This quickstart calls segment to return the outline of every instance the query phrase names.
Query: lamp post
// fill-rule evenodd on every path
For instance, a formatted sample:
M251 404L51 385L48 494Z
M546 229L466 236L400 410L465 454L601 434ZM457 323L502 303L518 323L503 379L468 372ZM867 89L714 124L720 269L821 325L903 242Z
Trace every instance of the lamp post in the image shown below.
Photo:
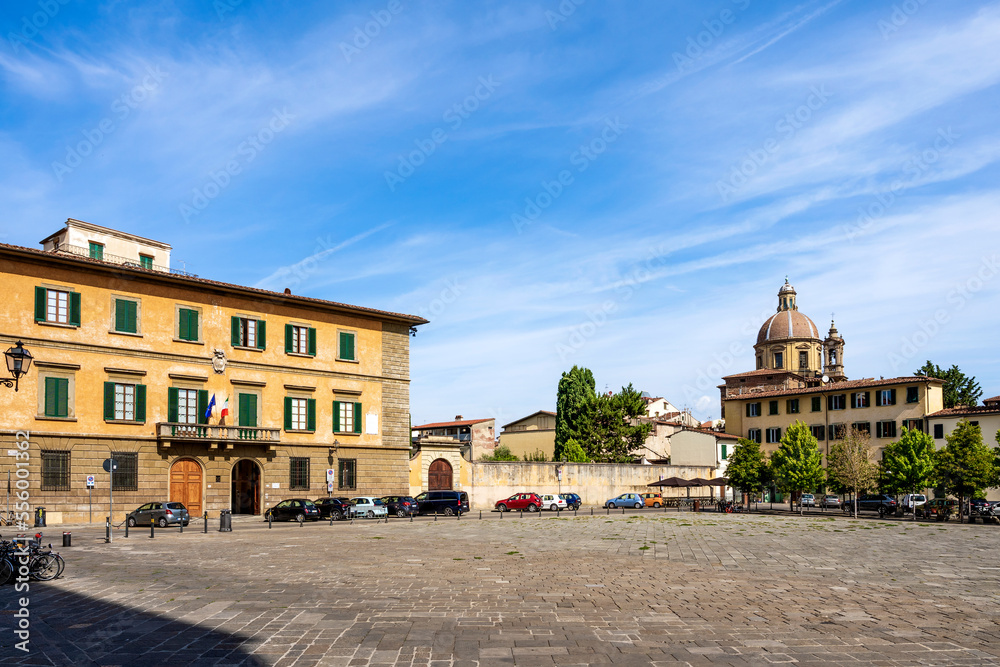
M10 388L14 388L18 392L18 381L20 377L26 374L30 367L33 358L29 351L24 348L21 341L17 341L16 345L8 349L5 353L7 369L11 373L12 379L0 379L0 383Z

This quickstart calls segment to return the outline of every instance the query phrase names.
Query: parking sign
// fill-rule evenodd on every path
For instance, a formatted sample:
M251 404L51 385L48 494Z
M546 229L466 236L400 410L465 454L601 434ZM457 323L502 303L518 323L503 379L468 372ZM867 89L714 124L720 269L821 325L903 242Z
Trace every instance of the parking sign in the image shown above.
M95 485L95 476L93 475L88 475L86 479L86 484L88 488L93 488Z
M327 469L326 474L326 476L328 483L332 482L335 478L335 470L331 468L332 469Z

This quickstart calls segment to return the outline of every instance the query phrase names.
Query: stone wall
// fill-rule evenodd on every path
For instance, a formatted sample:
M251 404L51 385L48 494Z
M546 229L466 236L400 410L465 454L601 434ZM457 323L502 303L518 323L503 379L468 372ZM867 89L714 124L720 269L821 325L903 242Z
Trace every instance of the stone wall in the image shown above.
M608 499L626 492L646 492L659 490L665 497L686 497L687 489L671 488L657 489L648 487L649 483L668 477L695 478L714 478L715 467L695 466L613 464L589 464L541 462L473 462L465 464L470 468L470 484L462 490L469 492L471 508L479 510L492 509L496 501L519 492L551 493L572 492L581 495L584 504L601 505ZM693 496L710 495L710 487L690 489ZM557 465L563 468L561 484L556 475ZM718 496L718 486L714 492Z
M410 442L409 387L409 327L405 325L397 325L384 323L382 334L382 406L383 414L381 428L383 445L393 447L409 448Z

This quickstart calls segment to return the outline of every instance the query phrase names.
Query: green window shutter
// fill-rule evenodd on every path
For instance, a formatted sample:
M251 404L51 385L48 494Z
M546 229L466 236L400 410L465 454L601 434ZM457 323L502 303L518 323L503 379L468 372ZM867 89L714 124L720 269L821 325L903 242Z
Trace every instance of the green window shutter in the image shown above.
M208 405L208 401L209 399L207 390L198 390L197 399L197 424L207 424L208 420L205 415Z
M897 389L894 388L890 389L890 405L895 405L896 403L896 390Z
M865 393L864 391L864 401L863 406L867 407L871 405L870 400L870 392L866 391Z
M775 442L780 442L781 440L781 428L776 428L776 438Z
M69 324L73 326L80 326L81 322L81 294L78 292L69 292Z
M246 394L239 394L237 403L238 405L238 426L250 426L247 422L248 404L247 398L250 395Z
M178 312L178 338L184 340L188 340L188 328L189 312L187 309L181 308Z
M354 412L354 427L353 432L358 434L362 433L362 426L361 422L362 418L362 404L359 402L355 402L353 406Z
M138 304L134 301L126 301L127 319L127 332L132 333L137 333L138 329Z
M289 324L285 324L285 352L289 353L293 351L293 325Z
M145 422L146 418L146 385L138 384L135 387L135 408L134 412L136 421Z
M266 349L266 324L265 320L257 320L257 348L262 350Z
M723 444L722 446L721 444L721 458L724 460L728 459L727 458L727 445Z
M199 322L198 317L199 315L197 311L191 310L189 317L189 324L190 340L195 341L199 340Z
M314 356L316 355L316 332L315 328L308 328L308 354Z
M341 429L340 424L340 410L341 402L334 400L333 403L333 432L340 432Z
M746 416L749 417L751 416L751 405L752 404L748 403L746 405Z
M42 322L46 321L47 309L47 292L46 288L35 286L35 322Z
M56 416L56 382L57 378L45 377L44 398L44 416Z
M115 383L111 382L104 382L104 419L110 420L115 418Z
M61 417L68 417L68 388L69 380L65 378L48 378L52 380L53 388L53 397L54 407L52 416Z
M316 431L316 400L311 398L306 400L306 427L308 431Z
M176 388L168 388L168 422L174 423L178 422L179 416L179 390Z
M240 318L233 316L231 318L231 345L235 347L240 345L241 341L240 328Z
M828 405L827 409L832 411L833 407L833 397L832 395L827 397L828 401Z
M284 426L285 430L290 430L292 426L292 398L286 396L284 399Z
M344 332L340 332L339 336L340 356L341 359L355 361L355 337L353 333Z
M257 418L257 394L247 394L247 422L246 426L253 427L258 427Z

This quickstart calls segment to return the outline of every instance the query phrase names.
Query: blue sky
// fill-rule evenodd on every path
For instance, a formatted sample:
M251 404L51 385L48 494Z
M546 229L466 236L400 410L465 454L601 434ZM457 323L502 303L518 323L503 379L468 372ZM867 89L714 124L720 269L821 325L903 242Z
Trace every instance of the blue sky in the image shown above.
M975 374L989 397L1000 393L1000 367L994 346L1000 310L1000 126L1000 2L719 1L610 3L576 0L529 2L144 2L7 2L0 25L0 241L31 246L73 217L172 243L174 265L205 277L426 316L430 321L411 342L413 424L454 417L496 417L501 425L538 409L553 409L559 375L576 363L593 369L600 389L631 383L706 418L717 417L720 375L752 369L756 329L776 309L776 292L787 274L797 289L799 306L825 333L832 312L846 341L845 364L850 378L907 375L928 359Z

